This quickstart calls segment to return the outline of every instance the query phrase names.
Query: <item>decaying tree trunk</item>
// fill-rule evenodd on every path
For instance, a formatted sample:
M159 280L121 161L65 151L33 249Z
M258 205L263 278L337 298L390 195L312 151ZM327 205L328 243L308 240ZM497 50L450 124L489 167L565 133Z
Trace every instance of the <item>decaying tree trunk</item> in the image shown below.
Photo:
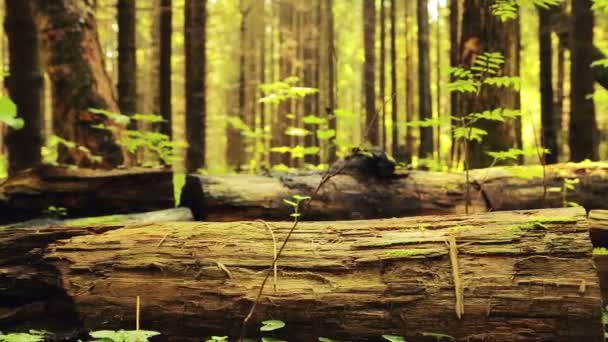
M373 221L303 223L297 228L278 265L276 289L269 283L248 330L248 335L259 335L257 322L271 318L286 321L288 325L278 336L291 341L312 341L321 336L350 341L378 341L382 334L402 335L409 341L429 341L431 332L451 335L458 341L603 341L600 289L592 260L586 212L579 208L487 213L465 216L424 217ZM160 331L169 341L198 341L211 334L238 336L242 319L248 311L273 258L273 237L282 242L291 223L236 222L232 223L178 223L40 228L35 235L23 229L0 231L0 328L43 328L58 331L129 328L134 325L136 295L142 298L141 324L143 328ZM595 219L594 227L608 228L608 219Z
M68 217L86 217L152 211L174 207L172 173L166 170L138 169L107 171L48 166L42 166L21 172L0 185L0 224L31 219L47 215L49 207L64 208Z
M385 179L368 176L337 175L326 182L311 202L305 216L305 220L332 220L378 218L419 215L464 213L466 195L465 176L460 173L446 173L419 171L398 172L394 177ZM574 202L588 209L608 209L605 195L608 191L608 163L573 163L547 166L544 179L542 166L504 167L474 170L471 176L471 202L469 208L471 212L529 209L548 207L562 207ZM293 210L282 201L294 195L311 195L320 183L322 175L317 173L271 177L261 176L211 176L189 175L182 196L181 205L191 208L197 220L222 221L253 219L285 220ZM579 183L572 189L564 189L564 179L578 179ZM545 185L547 190L545 199Z

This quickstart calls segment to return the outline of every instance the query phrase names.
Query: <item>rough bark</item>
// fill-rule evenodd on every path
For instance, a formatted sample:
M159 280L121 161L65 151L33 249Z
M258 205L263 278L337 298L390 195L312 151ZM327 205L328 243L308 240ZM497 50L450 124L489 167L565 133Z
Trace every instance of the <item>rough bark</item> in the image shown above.
M591 65L593 61L593 36L594 16L591 8L592 0L578 0L572 2L572 25L570 41L571 61L571 106L569 136L570 160L575 161L581 161L586 159L599 160L599 136L593 99L588 96L594 92L594 78Z
M19 116L25 121L25 126L18 130L8 128L5 140L8 154L8 174L13 175L19 171L39 164L41 160L41 148L43 141L43 116L42 103L44 79L42 73L38 49L38 40L30 3L22 0L5 0L6 10L5 27L8 40L10 73L6 80L9 95L16 104Z
M379 127L379 146L386 150L386 139L387 134L386 125L386 59L387 55L386 40L386 10L385 1L382 0L379 2L380 16L379 24L380 28L380 34L379 38L380 42L379 61L379 91L380 109L378 117Z
M491 11L492 0L465 0L462 8L460 40L457 52L460 57L459 66L470 67L476 55L485 52L500 52L506 60L499 75L510 76L519 76L520 52L520 41L519 18L503 22ZM518 120L509 120L502 122L484 120L476 126L489 132L482 143L475 143L468 144L470 148L470 168L488 167L494 160L485 152L492 151L505 151L511 148L519 148L520 144L518 124ZM479 95L473 94L457 94L455 106L453 112L455 116L463 116L473 112L480 112L497 108L519 109L520 105L519 92L511 89L491 87L484 87ZM478 41L478 46L472 43Z
M165 134L172 138L172 113L171 94L172 90L171 81L172 32L172 12L173 14L172 0L161 0L160 23L160 50L159 75L160 79L159 84L159 91L160 114L165 121L161 129L161 133Z
M296 230L279 264L277 288L273 290L270 282L251 322L248 335L260 335L256 325L267 318L280 319L288 323L279 336L290 341L312 341L321 336L350 341L378 341L382 334L403 335L407 341L429 341L428 332L449 334L459 341L591 341L603 341L602 308L598 279L593 265L585 211L579 208L567 209L352 222L304 223ZM273 243L267 227L261 222L233 223L180 223L42 228L34 234L22 229L3 231L0 235L0 284L3 288L0 327L51 329L58 331L74 331L122 328L134 323L134 296L142 296L141 320L145 326L162 332L166 341L197 341L210 335L239 336L241 321L253 302L258 288L272 261ZM269 223L280 242L290 228L291 223ZM461 319L457 318L455 305L460 302L463 308ZM607 228L608 222L604 220L595 224Z
M170 208L174 206L172 175L170 171L146 169L138 169L103 171L86 169L76 169L48 166L42 166L22 172L0 184L0 224L25 220L45 216L47 209L51 206L66 208L68 217L87 217L149 211Z
M545 163L550 164L554 164L558 162L559 151L558 136L558 129L555 122L554 105L553 80L552 73L553 67L552 63L553 55L552 41L551 38L550 13L546 9L538 8L539 20L539 28L538 37L539 41L540 79L541 107L541 145L550 151L545 157Z
M206 34L207 0L190 0L185 7L185 56L186 84L185 88L186 106L186 137L188 145L186 156L186 172L195 172L205 166L206 129Z
M118 20L118 87L118 100L121 113L126 114L134 114L137 110L137 71L136 52L137 48L136 41L136 11L135 0L119 0L117 4ZM134 121L131 128L135 128Z
M375 78L375 42L376 12L374 0L363 0L363 32L364 54L365 58L363 68L363 87L365 102L365 127L364 132L366 132L364 139L373 146L379 146L379 135L378 128L379 124L376 111Z
M35 0L30 2L34 13L45 69L52 83L53 97L53 127L56 134L63 138L74 142L89 149L93 155L99 156L104 159L99 163L89 158L78 149L60 148L59 162L87 166L114 167L123 163L123 153L115 138L122 128L104 116L94 115L90 112L91 108L103 109L115 112L119 111L111 82L104 68L104 61L97 33L97 26L91 4L74 0L49 1L45 0ZM114 129L110 131L91 127L97 124L103 124Z
M420 120L427 120L432 118L432 102L430 76L431 72L430 67L430 48L429 35L428 0L417 0L417 7L418 38L417 42L418 50L418 77L419 117ZM433 127L420 127L420 143L418 152L419 158L432 158L434 148Z
M395 217L419 215L464 213L466 196L465 177L463 173L413 172L399 172L392 178L379 179L371 176L352 174L341 174L330 179L313 199L305 215L306 220L333 220ZM569 202L574 202L588 209L608 209L604 194L608 192L608 165L604 163L558 164L547 167L545 181L541 166L515 167L501 167L471 171L471 197L470 212L517 210L565 206ZM226 221L255 219L282 220L288 218L292 209L282 201L294 195L311 195L321 180L323 174L309 173L307 174L275 176L208 176L192 175L188 177L182 194L181 205L191 208L197 220ZM564 179L580 179L574 190L563 190ZM545 183L547 187L547 198L543 196Z

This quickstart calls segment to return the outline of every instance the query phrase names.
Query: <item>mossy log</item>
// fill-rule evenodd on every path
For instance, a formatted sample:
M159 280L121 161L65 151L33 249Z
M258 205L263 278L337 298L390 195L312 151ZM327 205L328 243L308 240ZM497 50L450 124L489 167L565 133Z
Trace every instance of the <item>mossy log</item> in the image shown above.
M145 212L170 208L174 208L173 173L167 170L141 169L119 169L110 171L51 166L43 165L20 173L0 184L0 225L47 216L49 207L65 208L66 217L73 218Z
M313 341L322 336L348 341L379 341L382 334L402 335L409 341L436 341L432 334L452 335L457 341L603 341L602 308L598 278L592 261L587 216L582 208L487 213L464 216L435 216L380 220L300 223L278 264L276 290L271 279L247 330L249 336L259 335L259 321L278 318L288 325L276 335L292 342ZM31 235L21 229L0 231L0 329L41 328L57 331L85 331L93 329L129 329L135 326L135 296L142 296L141 327L161 331L166 341L199 341L210 335L239 336L241 325L272 262L274 250L273 235L279 243L285 238L291 223L259 222L211 222L146 224L44 228ZM594 221L595 227L608 227L608 219Z
M306 220L330 220L363 219L442 214L460 214L465 212L466 180L464 173L445 173L421 171L398 171L390 177L379 177L351 174L339 174L330 178L313 198L306 213ZM486 169L473 170L470 175L470 194L469 212L479 212L563 207L574 202L588 209L608 209L608 202L604 196L608 191L608 163L567 163L547 166L543 172L542 166L497 167ZM182 193L181 205L191 208L197 220L224 221L259 219L282 220L289 216L291 208L282 201L294 195L312 195L324 176L318 173L273 176L239 175L227 176L189 175ZM573 189L564 189L564 179L578 180Z

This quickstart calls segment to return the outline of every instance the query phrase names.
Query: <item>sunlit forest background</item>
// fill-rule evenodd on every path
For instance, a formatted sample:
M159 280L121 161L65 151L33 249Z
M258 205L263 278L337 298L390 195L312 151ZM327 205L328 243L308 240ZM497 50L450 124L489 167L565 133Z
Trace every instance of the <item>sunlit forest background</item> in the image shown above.
M500 13L491 13L492 1L404 0L211 0L203 2L205 30L200 31L206 51L197 55L206 71L203 99L205 127L200 127L205 140L204 159L196 168L208 172L258 172L266 170L323 169L355 147L380 147L405 166L449 170L462 168L454 148L453 125L450 121L455 101L450 88L450 66L463 66L462 58L472 43L479 43L479 37L462 35L469 21L500 27L490 43L473 46L476 54L504 48L505 65L516 65L511 76L522 76L517 93L521 114L516 118L513 148L534 149L546 146L544 130L554 131L552 161L608 159L608 146L605 137L608 130L608 91L597 84L593 93L594 119L599 131L592 134L582 127L571 133L571 90L578 85L571 80L571 51L556 28L570 25L570 21L554 22L540 29L539 8L524 1L512 18L500 18ZM186 112L187 95L186 31L189 0L124 1L96 0L92 6L107 71L113 84L117 86L121 77L133 77L135 93L130 95L115 89L124 114L157 114L168 120L172 129L163 131L173 138L176 158L169 162L177 169L183 169L187 151ZM44 87L43 158L57 158L51 150L57 145L52 117L53 105L51 82L45 77ZM549 128L541 119L541 57L544 53L549 64L552 90ZM592 1L583 1L594 17L592 43L601 51L608 51L608 18L601 9L591 10ZM597 135L598 154L571 158L569 135ZM120 77L121 56L119 33L128 30L120 25L133 25L135 65L126 65ZM431 146L422 146L420 120L434 120ZM167 165L156 157L139 150L135 153L138 165ZM0 59L4 73L9 74L9 42L3 38L0 42ZM537 153L524 153L515 162L540 163ZM569 2L563 2L551 11L568 16L572 10ZM549 42L548 51L540 52L541 39ZM3 156L2 169L6 169L6 146L2 143ZM140 129L154 129L155 123L142 123ZM492 140L497 131L492 131L486 138ZM489 166L487 161L472 166Z

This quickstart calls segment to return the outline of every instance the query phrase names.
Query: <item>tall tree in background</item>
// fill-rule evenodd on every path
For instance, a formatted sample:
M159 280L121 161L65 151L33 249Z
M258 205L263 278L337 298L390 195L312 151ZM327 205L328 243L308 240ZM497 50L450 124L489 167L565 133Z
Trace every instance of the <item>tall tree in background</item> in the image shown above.
M62 147L59 152L59 162L84 166L114 167L123 163L123 152L111 131L93 128L97 124L104 124L109 127L116 126L108 118L90 113L89 108L104 109L115 112L119 111L118 105L115 99L112 83L104 68L104 61L97 33L97 26L92 5L85 1L76 6L72 0L53 1L43 0L34 0L29 2L32 6L45 67L52 83L53 95L53 125L55 133L62 138L70 140L89 149L93 154L102 157L102 161L98 163L88 158L79 150Z
M396 44L397 38L396 34L397 28L397 22L396 17L397 11L396 4L396 0L390 0L390 62L391 68L390 72L391 84L391 120L392 124L391 137L391 152L393 155L397 155L399 148L399 130L398 107L398 100L397 93L398 89L397 80L397 48Z
M326 7L323 13L325 17L327 30L326 31L327 36L326 40L327 52L327 68L328 90L326 111L329 117L329 129L333 129L337 133L337 124L334 112L336 108L337 86L337 73L336 62L337 58L335 44L335 29L334 27L333 0L325 0ZM336 159L336 147L332 144L329 148L328 162L333 163Z
M34 166L41 162L41 146L43 142L42 129L43 114L42 110L43 78L39 58L37 33L29 2L21 0L5 0L6 11L5 20L5 27L8 38L10 71L7 81L8 90L11 97L16 103L19 115L25 120L25 126L19 130L8 128L6 139L9 157L9 175L13 175L18 171Z
M207 0L187 0L185 8L185 61L186 83L185 91L186 99L186 138L188 145L186 157L186 172L195 172L205 165L206 109L206 36Z
M541 121L542 125L541 130L542 146L548 149L549 153L545 157L545 164L553 164L558 162L559 149L557 132L558 134L557 126L555 122L552 68L552 60L553 54L551 34L551 26L549 13L546 9L538 8L539 18L539 31L538 35L539 41L540 79L541 105Z
M137 110L137 87L136 42L136 11L135 0L118 0L117 4L118 22L118 97L119 107L122 114L134 114Z
M405 0L405 87L405 106L406 122L412 122L415 117L416 99L417 101L416 90L417 82L414 82L416 75L415 70L416 62L414 57L415 45L416 47L415 31L413 28L416 18L415 1ZM406 126L406 133L405 152L402 158L398 158L410 163L415 153L416 141L414 127Z
M469 67L477 54L485 52L500 52L505 59L501 75L519 76L520 52L520 38L519 19L513 19L503 22L491 12L492 0L465 0L461 16L459 33L460 39L458 50L459 60L458 65ZM519 120L508 120L504 122L491 122L483 120L479 123L478 127L488 132L482 144L476 143L470 144L470 168L487 167L494 160L486 153L490 151L504 151L510 148L521 148L521 139L518 128ZM457 94L455 106L453 110L454 115L459 116L466 115L473 112L480 112L497 108L520 109L520 103L519 92L514 90L484 87L479 95L473 94Z
M429 31L428 4L428 0L417 0L418 43L418 60L419 102L420 120L432 119L432 104L430 74L430 54ZM432 158L433 154L433 127L420 127L420 137L419 158Z
M366 134L365 139L374 146L378 146L379 142L378 126L380 125L376 116L376 112L375 77L375 34L376 12L374 0L363 0L363 11L364 29L363 33L364 47L364 53L365 59L363 69L363 86L365 102L365 130Z
M588 98L594 91L594 77L591 65L593 61L593 38L594 16L591 8L592 0L573 0L571 4L572 8L572 16L570 40L571 64L571 103L569 139L570 157L571 161L581 161L586 159L597 160L599 156L598 146L599 141L594 102L592 98Z
M385 129L386 121L385 115L386 111L386 45L386 10L384 0L380 0L380 51L379 55L380 60L379 73L379 96L381 108L380 109L380 114L378 118L379 122L379 135L380 145L384 149L386 145L386 138L387 134Z
M159 96L160 114L165 121L161 129L161 133L165 134L172 137L172 116L171 93L172 89L171 82L172 30L172 0L161 0L160 17L160 46L159 50L160 54L159 69Z

